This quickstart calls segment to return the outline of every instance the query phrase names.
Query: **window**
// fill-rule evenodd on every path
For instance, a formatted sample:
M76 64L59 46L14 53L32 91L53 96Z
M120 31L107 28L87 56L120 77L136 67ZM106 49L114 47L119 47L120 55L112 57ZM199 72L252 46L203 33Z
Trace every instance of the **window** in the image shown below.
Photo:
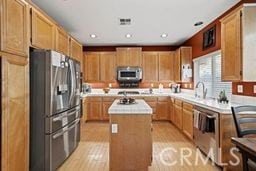
M202 81L207 89L207 97L219 98L218 97L219 93L224 90L229 100L231 97L231 93L232 95L231 88L231 82L222 82L221 79L221 55L220 50L216 52L212 53L194 60L194 70L195 86L198 81ZM202 89L202 86L200 84L199 89ZM198 90L199 93L203 92L200 90ZM202 94L199 95L202 96Z

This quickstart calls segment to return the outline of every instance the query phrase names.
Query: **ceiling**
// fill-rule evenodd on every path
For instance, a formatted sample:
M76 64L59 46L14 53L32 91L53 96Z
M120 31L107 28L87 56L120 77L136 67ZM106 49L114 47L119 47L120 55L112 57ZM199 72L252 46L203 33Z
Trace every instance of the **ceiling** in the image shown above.
M240 1L238 0L31 0L45 11L69 32L73 36L83 43L84 45L91 46L116 45L179 45L192 36L201 29L234 5ZM131 25L122 26L118 24L120 18L131 18ZM203 25L195 27L194 24L199 21L204 21ZM129 39L125 37L126 33L133 35ZM161 34L168 34L168 37L162 39ZM90 33L98 36L94 39L90 37Z

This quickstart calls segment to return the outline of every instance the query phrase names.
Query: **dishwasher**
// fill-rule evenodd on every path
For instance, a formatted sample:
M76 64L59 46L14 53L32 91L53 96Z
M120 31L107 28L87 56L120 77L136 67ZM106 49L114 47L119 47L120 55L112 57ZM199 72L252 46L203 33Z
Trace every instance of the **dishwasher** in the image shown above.
M221 165L221 156L219 148L220 148L219 133L219 113L203 108L198 106L194 106L194 140L197 147L206 155L213 161L218 165ZM200 127L200 117L208 118L206 119L208 120L212 120L212 122L214 129L211 131L202 131ZM210 155L207 154L212 154Z

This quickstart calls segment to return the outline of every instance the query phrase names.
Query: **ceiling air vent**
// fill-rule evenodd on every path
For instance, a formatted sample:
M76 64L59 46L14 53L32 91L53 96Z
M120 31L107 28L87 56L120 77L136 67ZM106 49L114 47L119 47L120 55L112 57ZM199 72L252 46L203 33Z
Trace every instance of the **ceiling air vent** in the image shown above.
M129 18L120 18L119 21L120 21L120 25L130 25L131 23L131 19Z

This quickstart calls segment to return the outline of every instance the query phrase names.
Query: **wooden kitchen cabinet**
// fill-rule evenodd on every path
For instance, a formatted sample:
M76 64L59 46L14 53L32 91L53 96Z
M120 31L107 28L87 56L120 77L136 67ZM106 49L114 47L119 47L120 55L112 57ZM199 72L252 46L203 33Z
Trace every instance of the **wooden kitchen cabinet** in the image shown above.
M116 65L119 66L141 66L142 49L143 48L116 48L116 56L117 54Z
M144 52L142 56L142 60L143 76L143 82L154 82L158 81L158 72L159 68L158 61L158 53L156 52Z
M1 13L0 21L1 25L0 32L1 41L0 45L1 51L22 56L27 56L28 54L28 43L29 39L28 35L29 31L28 19L29 21L28 5L27 3L21 0L1 0L0 3L0 15Z
M183 122L182 126L183 124L183 130L184 134L188 136L192 141L193 137L193 105L185 102L183 102L183 111L182 116Z
M115 82L116 78L116 53L114 52L101 52L100 55L100 68L99 66L100 72L100 81L103 82L107 83L111 82Z
M83 54L82 55L83 51L83 48L81 44L73 38L71 36L70 41L70 46L69 53L70 51L69 55L70 57L77 60L78 62L79 60L82 65L83 60L82 62L83 56L82 58Z
M192 80L192 78L188 78L186 79L182 78L182 69L184 66L185 65L189 65L190 69L192 68L192 48L190 47L181 47L175 51L174 64L174 81L177 82L191 82Z
M169 119L173 124L174 122L174 105L173 107L174 103L174 98L170 98L169 101Z
M36 9L32 8L31 25L32 29L31 36L32 36L31 43L33 47L44 49L49 49L54 50L55 48L55 33L56 27L54 23L48 19L48 18L38 11Z
M158 80L162 82L165 81L169 82L170 80L173 81L174 79L174 61L175 53L173 52L159 52L159 78Z
M62 29L58 27L56 29L56 45L55 43L56 51L57 51L68 56L69 56L69 35Z
M101 97L88 97L87 100L87 105L86 103L87 109L87 120L101 120L102 118L102 101Z
M109 108L112 104L116 98L114 97L103 97L102 100L102 120L107 121L109 120L109 116L108 111Z
M223 81L256 81L256 71L251 69L256 67L256 59L255 61L256 49L255 51L256 41L252 37L256 35L256 24L255 26L256 18L255 19L256 11L256 6L249 6L245 5L239 7L232 12L228 15L221 19L221 44L222 66L222 73L221 71Z
M87 105L88 102L86 98L83 99L83 103L82 106L83 104L82 111L83 109L82 113L83 111L82 121L85 122L89 119L87 118L88 116L87 117L88 112Z
M158 100L156 108L156 119L159 120L169 120L169 98L167 97L158 97Z
M100 80L100 54L96 52L89 52L84 54L84 80L87 82L99 82Z
M2 111L1 114L1 170L6 171L13 171L17 170L21 171L25 171L29 170L29 63L27 58L22 57L13 55L7 56L8 55L2 56L0 54L1 62L1 97L2 95L1 106Z
M183 113L182 105L182 101L177 99L175 99L174 102L174 123L178 128L182 130L183 126L182 111Z
M145 97L143 98L148 105L152 108L153 113L152 114L152 118L153 120L157 120L156 105L157 107L157 97Z

